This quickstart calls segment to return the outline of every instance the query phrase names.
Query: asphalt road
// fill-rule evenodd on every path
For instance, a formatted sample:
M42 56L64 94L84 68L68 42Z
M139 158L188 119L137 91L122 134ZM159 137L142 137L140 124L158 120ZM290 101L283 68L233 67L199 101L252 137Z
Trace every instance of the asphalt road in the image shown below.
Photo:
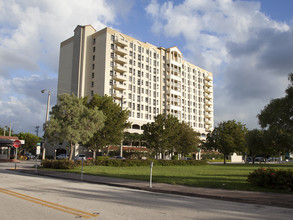
M86 183L77 181L50 178L39 176L35 176L11 171L7 168L14 168L14 163L0 163L0 219L4 220L49 219L74 219L78 218L91 219L195 219L283 219L292 219L293 213L293 209L240 203L173 195L155 193L103 185ZM24 163L17 166L32 166L34 163Z

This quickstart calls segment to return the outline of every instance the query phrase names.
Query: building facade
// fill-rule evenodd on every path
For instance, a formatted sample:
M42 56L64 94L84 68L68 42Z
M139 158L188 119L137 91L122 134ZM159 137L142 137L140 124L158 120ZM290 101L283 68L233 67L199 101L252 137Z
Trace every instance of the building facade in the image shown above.
M162 113L171 114L175 116L181 121L188 123L191 127L203 136L213 129L213 77L212 73L183 60L183 55L177 47L165 48L155 46L145 42L140 41L107 27L97 32L91 25L85 26L77 26L74 32L74 36L61 43L60 54L58 84L58 94L66 93L73 94L79 97L89 96L90 97L94 94L98 94L102 96L106 94L112 96L115 102L120 104L124 109L129 109L129 121L133 124L128 131L132 133L142 133L142 125L154 121L155 116Z

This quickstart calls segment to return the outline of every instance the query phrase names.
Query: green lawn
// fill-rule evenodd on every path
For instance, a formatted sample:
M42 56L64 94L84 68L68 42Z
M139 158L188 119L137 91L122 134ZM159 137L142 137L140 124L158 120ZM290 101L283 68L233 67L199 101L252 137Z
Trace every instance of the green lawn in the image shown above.
M182 185L186 185L199 187L218 188L236 190L268 191L273 191L252 186L248 184L246 180L249 173L261 167L265 168L269 167L277 169L293 169L293 163L288 163L284 164L254 164L256 165L248 164L228 164L226 165L212 164L201 166L153 166L153 182L158 182ZM84 166L84 174L98 175L105 176L132 179L149 181L150 169L149 167L117 167L95 166ZM80 172L82 167L77 167L71 170L66 170L66 172Z

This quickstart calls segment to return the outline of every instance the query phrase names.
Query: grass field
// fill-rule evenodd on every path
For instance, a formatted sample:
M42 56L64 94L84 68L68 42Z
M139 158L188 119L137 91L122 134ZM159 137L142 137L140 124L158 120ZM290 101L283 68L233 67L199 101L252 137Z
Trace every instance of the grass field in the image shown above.
M281 192L282 191L270 190L249 185L246 180L249 173L261 167L267 168L269 167L277 169L293 169L293 163L286 163L282 164L229 164L225 165L221 164L212 164L201 166L153 166L153 182L159 182L173 184L210 188L218 188L236 190L265 191ZM87 174L105 176L149 181L150 171L150 167L117 167L95 166L83 166L84 174ZM81 172L81 167L77 167L71 170L63 170L67 172Z

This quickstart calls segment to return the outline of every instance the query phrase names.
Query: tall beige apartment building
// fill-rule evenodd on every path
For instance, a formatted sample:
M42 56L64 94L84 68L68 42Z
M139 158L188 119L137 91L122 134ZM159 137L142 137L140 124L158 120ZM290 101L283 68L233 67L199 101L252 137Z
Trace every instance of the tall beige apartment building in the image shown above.
M142 133L142 125L154 121L155 116L159 114L164 113L175 115L179 120L187 123L204 137L205 134L213 129L213 74L195 65L183 60L183 55L177 47L165 48L156 46L140 41L107 27L97 32L92 26L77 26L74 32L74 36L61 43L58 84L58 94L65 93L74 93L77 97L91 96L96 93L102 96L106 94L112 96L116 103L122 104L123 109L129 109L129 121L133 124L128 132L135 133Z

